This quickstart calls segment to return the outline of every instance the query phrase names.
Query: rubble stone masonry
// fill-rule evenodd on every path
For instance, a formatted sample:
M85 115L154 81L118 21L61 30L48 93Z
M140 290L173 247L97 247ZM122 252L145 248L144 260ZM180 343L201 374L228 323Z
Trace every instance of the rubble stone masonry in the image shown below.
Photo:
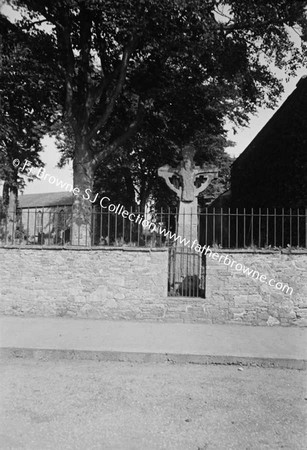
M307 252L300 251L287 253L264 251L224 251L238 262L275 280L293 287L292 295L280 291L208 257L206 261L206 298L167 297L168 273L168 249L147 249L128 247L121 248L77 249L26 247L0 247L0 314L4 315L64 317L118 320L137 320L208 323L230 323L256 325L307 326Z

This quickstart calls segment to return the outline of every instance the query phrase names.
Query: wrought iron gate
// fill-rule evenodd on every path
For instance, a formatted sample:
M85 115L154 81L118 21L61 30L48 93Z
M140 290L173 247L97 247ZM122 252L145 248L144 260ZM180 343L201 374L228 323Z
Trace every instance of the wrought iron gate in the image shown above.
M172 246L169 250L168 286L168 295L171 296L200 297L205 298L205 279L206 271L205 256L188 248L176 246Z

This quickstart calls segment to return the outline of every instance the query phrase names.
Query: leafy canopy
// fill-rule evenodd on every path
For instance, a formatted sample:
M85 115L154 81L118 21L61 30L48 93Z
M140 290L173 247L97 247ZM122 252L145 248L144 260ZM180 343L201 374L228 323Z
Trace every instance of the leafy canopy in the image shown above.
M24 34L33 36L44 35L52 47L62 78L58 85L57 101L63 108L71 145L66 155L75 159L74 172L82 165L84 171L75 181L92 181L96 169L119 149L127 145L142 146L148 149L148 162L157 134L161 137L169 151L162 149L159 157L167 162L173 159L172 148L196 140L197 133L204 132L209 140L219 136L225 139L225 122L226 118L238 125L246 124L250 113L260 105L274 106L277 96L282 92L282 85L274 72L274 67L283 68L290 77L304 62L306 47L296 47L290 32L294 28L303 38L306 34L306 1L274 0L147 0L131 0L123 2L118 0L16 0L9 2L24 12L24 20L17 25ZM42 32L42 21L52 26ZM136 153L130 152L130 160L132 164Z
M1 65L0 78L1 100L0 112L1 116L0 125L0 178L5 181L6 191L12 190L16 192L18 188L23 188L25 181L12 162L17 158L22 164L26 158L33 166L42 165L40 157L42 136L48 132L48 126L56 111L58 103L56 99L57 91L52 64L50 59L53 49L49 36L43 33L34 36L22 33L18 27L10 23L4 16L0 14L1 35Z

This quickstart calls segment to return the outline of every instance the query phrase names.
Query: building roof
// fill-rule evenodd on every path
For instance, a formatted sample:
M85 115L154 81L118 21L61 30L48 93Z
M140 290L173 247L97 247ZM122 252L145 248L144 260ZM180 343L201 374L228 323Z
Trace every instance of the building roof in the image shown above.
M307 204L307 76L301 78L296 87L272 117L233 164L231 170L231 177L232 207L275 208L305 208Z
M22 195L18 197L18 205L20 209L29 208L56 207L57 206L71 206L73 202L73 193L64 191L64 192L43 193L37 194L28 194Z
M281 106L272 117L260 131L243 152L236 158L231 167L235 167L248 160L249 156L258 153L263 143L267 141L269 137L276 136L277 140L286 123L293 117L294 111L299 112L306 117L306 107L305 109L307 94L307 75L303 75L298 82L295 89L287 98Z
M231 197L231 189L228 189L222 193L211 202L209 206L210 206L210 208L217 208L224 207L222 208L230 207Z

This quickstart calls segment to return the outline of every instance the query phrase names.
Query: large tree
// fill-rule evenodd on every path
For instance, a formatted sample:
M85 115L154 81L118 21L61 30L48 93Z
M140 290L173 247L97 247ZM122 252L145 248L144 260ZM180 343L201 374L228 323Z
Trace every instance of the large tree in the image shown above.
M0 78L0 179L4 181L4 191L3 198L4 206L7 206L10 192L17 196L18 190L24 187L25 181L22 175L26 175L28 170L21 171L26 160L34 167L43 165L39 155L42 149L41 139L49 129L49 125L54 118L58 107L58 102L55 98L58 94L56 87L56 66L52 57L53 48L50 37L44 33L33 36L22 32L20 28L9 22L6 17L0 14L0 40L1 46L0 51L1 55Z
M20 25L24 30L34 34L38 32L36 22L47 21L53 29L45 31L52 36L65 82L65 113L75 144L73 157L74 185L80 189L80 195L75 197L75 210L80 232L89 220L90 203L83 200L82 194L86 188L92 188L95 169L111 154L137 132L148 114L154 114L161 122L163 127L172 126L172 121L183 121L179 135L173 135L173 140L189 141L195 130L193 120L198 120L200 125L210 131L215 127L219 128L226 117L240 124L246 122L248 113L254 111L257 105L264 104L272 105L283 87L274 74L274 64L293 74L298 64L302 64L302 52L294 45L287 31L298 24L304 28L306 1L282 0L158 0L132 0L125 2L114 0L17 0L11 2L25 9L25 19ZM194 101L201 96L202 102Z

